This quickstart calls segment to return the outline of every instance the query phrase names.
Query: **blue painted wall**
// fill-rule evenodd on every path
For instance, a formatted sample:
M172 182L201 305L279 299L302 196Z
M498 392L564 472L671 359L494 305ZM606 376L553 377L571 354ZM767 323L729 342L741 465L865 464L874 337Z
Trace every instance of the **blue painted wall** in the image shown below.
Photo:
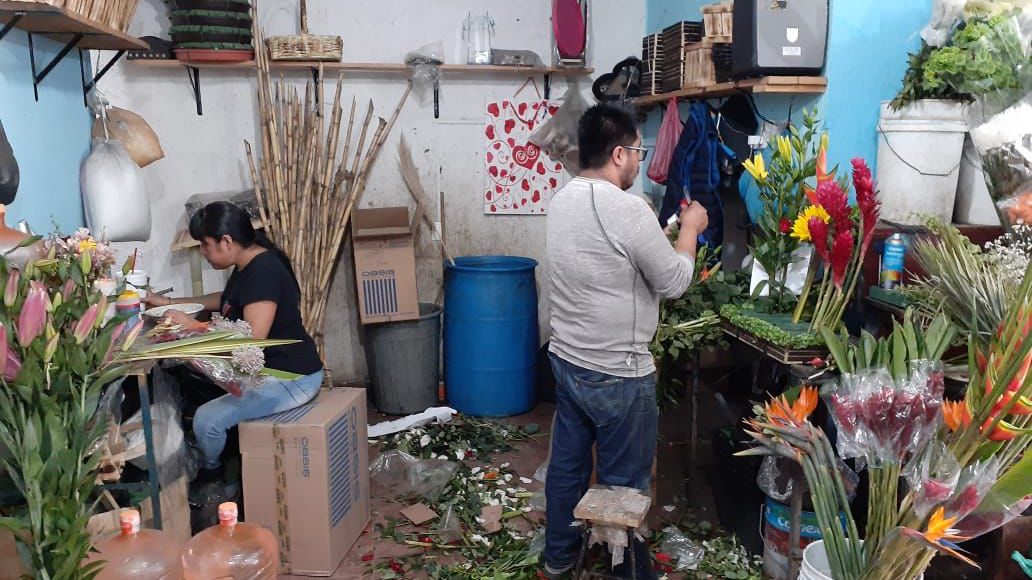
M39 86L40 98L38 104L34 99L26 32L14 29L0 43L0 117L19 163L21 175L21 184L15 203L8 207L7 224L13 226L19 219L27 219L37 233L51 233L55 220L62 232L69 232L84 224L83 212L79 185L79 168L89 149L92 118L83 103L79 60L77 51L72 51ZM54 57L61 47L59 43L37 35L33 38L39 70Z
M920 44L919 31L927 23L931 9L930 0L912 0L889 2L869 2L854 0L831 0L831 11L826 71L829 84L826 94L818 98L757 95L757 103L764 115L777 122L787 119L790 103L796 109L817 105L822 113L831 141L829 163L847 168L852 157L863 156L874 168L877 143L876 129L880 102L891 99L898 89L906 67L907 53L916 49ZM701 20L701 7L716 0L647 0L646 35L682 20ZM653 137L661 113L653 113L646 130Z

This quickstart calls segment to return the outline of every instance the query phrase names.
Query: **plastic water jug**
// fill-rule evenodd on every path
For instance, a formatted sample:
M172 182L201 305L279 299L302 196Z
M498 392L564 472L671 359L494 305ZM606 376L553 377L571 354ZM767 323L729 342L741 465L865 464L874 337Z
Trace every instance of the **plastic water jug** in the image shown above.
M182 554L182 562L185 580L263 580L276 578L279 561L279 552L276 538L270 531L259 525L238 522L238 509L236 503L229 502L219 505L219 524L203 531L192 538L187 544Z
M177 580L183 576L181 565L181 545L171 537L157 530L140 529L140 513L134 510L126 510L119 515L122 534L98 544L96 553L91 553L86 562L104 562L96 580Z

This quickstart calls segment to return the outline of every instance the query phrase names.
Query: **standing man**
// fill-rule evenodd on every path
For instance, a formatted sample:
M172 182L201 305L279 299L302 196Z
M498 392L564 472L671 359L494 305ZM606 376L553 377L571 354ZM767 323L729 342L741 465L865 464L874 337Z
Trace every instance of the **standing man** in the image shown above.
M556 414L546 485L547 512L545 577L557 579L572 568L579 553L582 529L572 526L574 508L588 488L592 467L592 445L597 451L597 479L600 484L649 490L658 429L655 366L649 347L658 325L660 299L681 297L692 281L697 237L708 224L706 209L694 203L682 208L680 234L673 248L644 199L625 191L633 185L646 154L634 119L628 111L600 104L588 110L578 122L581 174L555 195L549 206L547 229L552 334L550 356L557 383ZM654 578L647 546L636 541L637 578Z

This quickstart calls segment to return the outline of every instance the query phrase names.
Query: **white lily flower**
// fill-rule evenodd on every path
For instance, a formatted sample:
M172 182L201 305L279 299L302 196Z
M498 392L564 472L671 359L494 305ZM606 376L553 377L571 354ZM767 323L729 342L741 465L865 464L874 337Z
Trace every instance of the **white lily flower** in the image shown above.
M510 463L506 462L501 465L500 468L503 469L510 467Z
M420 440L420 447L425 447L430 444L431 440L431 439L430 435L423 435Z
M507 474L504 476L504 480L507 482L511 481L513 479L513 475L511 474Z
M524 484L531 484L532 482L532 480L528 478L524 477L520 477L520 482Z
M479 466L478 467L474 467L472 470L472 474L475 475L479 473L480 473L481 469Z
M460 461L464 459L466 454L465 450L458 450L454 453L456 453L456 459Z

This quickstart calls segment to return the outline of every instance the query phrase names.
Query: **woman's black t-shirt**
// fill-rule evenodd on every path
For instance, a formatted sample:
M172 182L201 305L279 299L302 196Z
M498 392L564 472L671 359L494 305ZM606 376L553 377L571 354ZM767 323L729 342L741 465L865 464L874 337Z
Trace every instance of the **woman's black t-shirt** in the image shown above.
M266 366L271 369L306 375L322 370L322 363L313 340L303 327L299 307L300 295L292 275L280 258L270 251L257 254L242 270L234 269L222 294L220 310L223 316L232 320L243 320L245 306L256 302L271 301L277 304L275 315L268 335L268 339L292 339L301 341L290 345L265 348Z

